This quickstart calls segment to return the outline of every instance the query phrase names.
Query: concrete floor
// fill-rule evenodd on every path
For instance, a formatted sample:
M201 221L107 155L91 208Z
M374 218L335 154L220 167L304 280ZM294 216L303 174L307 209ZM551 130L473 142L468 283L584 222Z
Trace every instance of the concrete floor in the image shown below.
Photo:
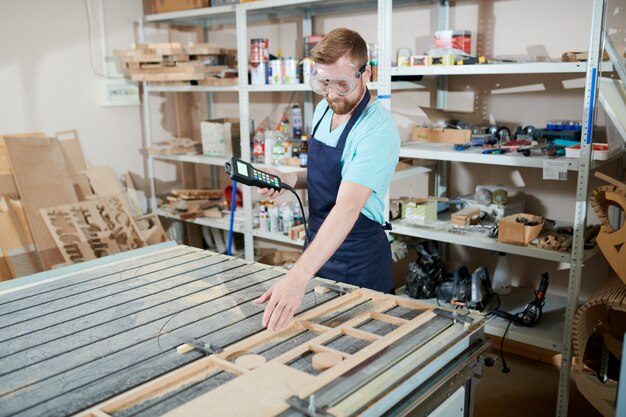
M505 359L511 371L506 374L502 373L502 365L500 361L492 368L484 367L483 377L477 386L475 400L474 417L555 417L556 408L559 372L557 367L506 352ZM570 398L568 410L568 417L603 417L578 391L572 382L570 390ZM500 354L495 348L493 354Z

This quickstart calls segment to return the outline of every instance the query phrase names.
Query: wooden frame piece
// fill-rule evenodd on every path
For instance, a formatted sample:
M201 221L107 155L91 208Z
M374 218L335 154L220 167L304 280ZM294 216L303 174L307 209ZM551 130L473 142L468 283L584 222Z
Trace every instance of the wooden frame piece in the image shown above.
M289 408L285 400L294 394L303 399L363 363L380 354L396 342L437 316L433 307L414 301L363 289L359 289L319 306L297 317L288 328L278 333L264 331L232 345L220 352L200 359L186 366L147 383L89 410L99 410L106 413L115 413L194 380L198 380L216 370L224 371L232 374L235 378L167 413L169 417L196 415L193 413L205 413L210 409L212 413L219 414L226 411L240 415L268 416L277 414ZM235 364L236 358L243 354L254 353L254 349L277 340L286 340L299 334L304 330L318 333L315 337L275 357L252 371ZM308 353L316 354L325 352L335 354L342 359L313 375L288 364ZM314 321L333 311L341 310L347 306L355 307L373 301L372 307L334 327L325 326ZM352 353L344 352L326 345L344 334L369 342L367 346ZM372 320L378 320L398 327L383 336L366 331L357 327ZM389 315L384 312L399 306L420 311L411 321ZM236 399L246 396L245 404ZM80 413L79 417L86 417L90 414Z

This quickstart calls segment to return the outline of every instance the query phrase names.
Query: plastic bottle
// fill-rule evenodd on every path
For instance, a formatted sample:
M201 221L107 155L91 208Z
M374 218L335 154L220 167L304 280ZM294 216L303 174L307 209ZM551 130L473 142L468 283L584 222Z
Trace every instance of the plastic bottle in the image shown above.
M300 162L300 166L303 167L307 167L308 163L308 137L304 134L301 138L301 142L299 154Z
M293 137L296 138L300 137L302 134L303 121L302 116L302 111L299 105L295 104L292 108L291 114L292 122L293 133Z
M274 132L270 130L266 130L264 137L264 153L265 157L264 160L265 164L269 165L273 165L274 137Z
M275 131L274 134L273 152L272 159L272 165L279 165L281 161L285 156L285 147L283 134L279 131Z
M273 232L279 232L279 211L278 207L272 207L268 209L270 224L270 231Z
M302 212L298 203L294 207L293 213L294 219L294 226L296 226L302 224L303 224L303 217Z
M289 230L294 226L294 213L290 205L285 203L281 208L281 213L283 228L282 230L284 235L288 235Z
M262 128L258 128L253 139L253 161L256 163L265 163L264 132Z
M495 270L493 276L493 283L492 283L494 291L499 295L506 295L512 292L511 279L511 274L508 261L506 254L501 252L498 257Z

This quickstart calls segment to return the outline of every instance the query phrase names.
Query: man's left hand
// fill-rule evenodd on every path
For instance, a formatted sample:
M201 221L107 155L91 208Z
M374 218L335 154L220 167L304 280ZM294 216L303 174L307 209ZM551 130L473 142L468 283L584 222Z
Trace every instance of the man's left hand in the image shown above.
M305 290L309 277L301 277L292 270L261 296L253 302L260 304L268 302L262 319L262 323L269 331L279 331L286 327L293 317L295 312L300 306L304 298Z

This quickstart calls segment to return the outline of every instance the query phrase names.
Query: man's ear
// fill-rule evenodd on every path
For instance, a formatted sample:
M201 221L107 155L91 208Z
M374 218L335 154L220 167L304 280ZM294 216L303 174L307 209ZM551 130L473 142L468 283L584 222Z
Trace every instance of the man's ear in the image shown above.
M369 64L365 66L367 67L366 68L360 77L364 79L366 83L370 81L372 72L371 70L371 66Z

